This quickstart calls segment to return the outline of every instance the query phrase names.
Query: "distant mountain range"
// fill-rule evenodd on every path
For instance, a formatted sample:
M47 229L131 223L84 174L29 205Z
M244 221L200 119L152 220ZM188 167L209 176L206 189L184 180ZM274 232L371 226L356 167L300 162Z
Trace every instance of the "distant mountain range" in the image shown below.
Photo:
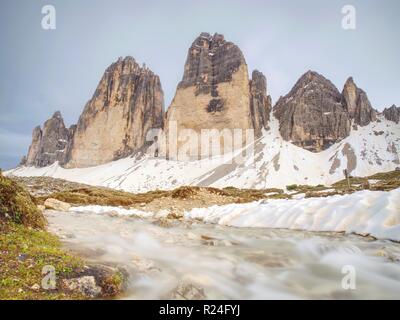
M106 70L91 100L86 104L77 124L66 129L60 112L56 112L42 127L35 127L29 152L14 173L24 175L49 175L89 183L122 188L133 191L175 187L184 184L251 187L281 186L292 183L315 184L333 182L343 177L343 169L354 175L367 175L380 171L392 170L399 166L400 134L400 107L393 106L379 113L371 105L365 92L357 86L351 76L346 82L341 92L326 78L314 71L305 72L287 95L279 98L274 107L268 94L266 76L254 69L250 80L245 59L239 47L218 34L201 33L189 48L182 81L178 85L174 99L165 114L162 86L159 77L145 66L139 66L132 57L120 58ZM176 129L178 135L187 131L200 134L205 128L219 131L250 130L254 133L254 141L243 141L224 156L213 153L213 160L190 156L191 161L174 161L169 144L156 146L158 158L154 158L154 141L147 141L146 136L155 128L158 136L168 136ZM177 139L177 153L187 151L186 141ZM241 162L231 160L250 148L253 152L248 152ZM221 139L222 146L228 141Z

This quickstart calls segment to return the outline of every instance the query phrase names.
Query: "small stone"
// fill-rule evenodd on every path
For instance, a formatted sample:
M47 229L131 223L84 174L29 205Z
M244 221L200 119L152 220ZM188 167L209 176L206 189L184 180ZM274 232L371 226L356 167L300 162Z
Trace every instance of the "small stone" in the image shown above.
M25 254L19 254L17 258L19 261L23 262L27 259L27 255Z
M205 294L204 289L193 283L189 282L183 282L170 292L166 298L168 299L179 300L202 300L206 299L206 295Z
M69 291L75 292L79 292L90 298L94 298L100 295L102 290L101 289L96 283L95 278L92 276L85 276L83 277L70 279L66 279L62 280L62 283L63 287Z
M56 199L50 198L48 198L44 203L45 208L60 211L68 211L71 207L71 205L67 203Z
M36 291L36 292L40 290L40 288L41 288L39 284L34 284L31 288L31 290Z

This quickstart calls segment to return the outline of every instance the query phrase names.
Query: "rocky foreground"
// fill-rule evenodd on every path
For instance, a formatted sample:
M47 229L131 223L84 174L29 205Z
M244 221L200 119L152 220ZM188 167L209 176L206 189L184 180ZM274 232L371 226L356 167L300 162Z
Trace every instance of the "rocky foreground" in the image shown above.
M273 250L274 254L261 252L260 248L289 238L303 235L274 231L265 240L265 231L235 231L204 225L198 221L210 222L218 219L218 223L239 226L243 223L262 226L258 220L268 222L275 205L285 209L278 221L283 221L284 215L298 208L296 204L291 205L288 201L314 200L314 207L318 198L327 198L324 208L315 208L316 212L335 204L331 196L337 196L336 201L341 201L353 194L359 197L362 190L371 190L365 192L398 190L400 186L400 170L362 178L353 177L328 187L321 185L315 186L289 185L284 189L240 189L229 187L221 189L205 187L182 187L172 190L160 190L137 194L101 187L97 187L46 177L15 177L11 179L1 176L0 217L1 282L0 295L1 299L74 299L109 298L122 296L132 298L169 298L173 299L242 298L240 286L230 293L208 285L204 278L214 277L209 271L219 264L209 256L224 248L236 248L229 259L236 259L251 264L250 269L266 268L273 273L279 268L290 267L293 253ZM365 243L328 234L326 240L355 241L353 245L366 249L369 255L382 256L391 261L397 261L396 246L389 248L378 241L370 246L371 236L364 239ZM47 290L42 287L42 268L48 265L54 266L57 275L56 290ZM318 293L281 288L283 296L300 297L304 294L312 297ZM368 288L372 298L374 290L380 294L394 294L393 288L387 290L369 281ZM198 247L184 266L176 262L177 257L189 250L193 246ZM198 257L210 262L196 268L203 278L195 276L188 271L196 267L189 267ZM270 284L261 280L263 289L250 295L255 298L268 297L265 290ZM328 298L345 297L346 292L329 291L323 293ZM170 252L170 259L159 259L158 247ZM175 267L184 271L185 275L179 282L172 271ZM237 274L233 273L225 280L235 288ZM141 284L142 277L151 279L145 290ZM63 245L76 254L69 253L63 249L57 236L61 238ZM259 245L249 251L248 247L260 241ZM48 219L48 229L51 233L44 231ZM395 224L397 220L391 218L390 223ZM313 241L326 241L317 237ZM141 233L144 239L136 239ZM348 210L349 217L355 212ZM386 194L391 192L374 192ZM238 213L244 211L243 217Z
M41 210L37 207L35 198L28 193L23 187L14 181L0 175L0 300L17 299L73 299L110 298L120 294L124 286L125 278L123 271L111 266L90 263L63 249L57 236L45 231L47 222Z

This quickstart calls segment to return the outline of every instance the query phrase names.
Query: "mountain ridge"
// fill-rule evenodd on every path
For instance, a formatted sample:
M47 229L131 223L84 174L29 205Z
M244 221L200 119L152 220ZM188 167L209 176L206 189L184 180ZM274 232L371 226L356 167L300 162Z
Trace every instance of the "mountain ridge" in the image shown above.
M299 183L328 183L342 176L341 170L370 174L379 171L392 170L399 165L399 135L400 108L393 106L380 113L373 108L365 92L356 85L353 78L349 77L340 92L331 81L315 71L310 70L302 75L287 94L280 97L273 107L267 88L267 79L258 69L248 73L246 61L239 47L219 34L201 33L193 42L188 51L182 80L178 83L175 96L168 110L164 113L163 93L160 78L145 66L140 67L133 57L121 57L107 68L92 97L86 105L77 124L66 129L59 111L43 126L34 128L32 142L23 165L40 167L91 168L95 172L99 165L114 165L118 159L125 159L135 167L139 164L150 165L150 158L157 154L166 168L191 168L192 164L181 163L170 157L169 150L147 149L153 143L146 140L146 134L154 128L167 135L174 120L178 125L178 130L189 129L199 132L209 128L220 130L253 129L255 134L255 141L250 144L254 154L249 167L242 163L221 163L215 167L206 165L209 171L195 170L190 181L185 179L181 182L204 185L230 184L234 178L240 181L239 185L249 187L277 186L263 180L276 179L277 183L291 183L286 178L282 180L279 175L299 176L295 180ZM310 178L300 172L307 172L307 165L294 163L297 155L321 163L321 168L309 173ZM160 177L167 179L160 186L172 187L174 179L179 185L180 177L170 180L159 173L153 179ZM237 151L250 150L250 146L243 145L231 153L231 160L238 160ZM193 163L206 163L208 159L195 158ZM379 140L377 151L371 141ZM248 183L241 178L250 174ZM115 181L115 177L111 174L110 181ZM354 141L358 141L362 145L358 147ZM326 175L326 179L315 177ZM284 158L292 158L292 163ZM359 169L361 162L364 170ZM136 184L135 188L142 188Z
M94 167L69 169L62 168L58 163L45 167L39 168L22 166L6 173L23 176L47 176L94 185L103 186L133 192L143 192L158 189L171 189L184 185L191 185L221 187L233 186L243 188L254 188L259 189L273 187L285 187L292 184L307 185L329 185L344 178L343 170L347 169L352 176L367 176L380 172L391 171L400 166L399 156L400 144L400 125L388 120L382 115L378 115L377 120L364 127L352 128L349 136L324 151L316 153L304 149L284 140L281 136L279 130L279 121L271 114L270 130L264 130L263 135L247 148L254 149L254 153L250 153L240 162L233 161L243 150L234 151L229 157L224 156L188 162L154 158L151 154L135 155Z

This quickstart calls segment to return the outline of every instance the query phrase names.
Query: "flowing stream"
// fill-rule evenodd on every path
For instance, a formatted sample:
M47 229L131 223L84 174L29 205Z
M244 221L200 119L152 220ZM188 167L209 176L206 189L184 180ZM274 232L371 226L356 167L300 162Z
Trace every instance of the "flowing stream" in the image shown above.
M400 299L400 244L391 242L335 233L315 233L289 230L234 228L191 221L186 222L174 221L167 223L157 220L83 212L79 213L46 211L50 230L61 237L66 247L91 261L120 266L129 274L127 290L121 299L198 298L213 299Z

